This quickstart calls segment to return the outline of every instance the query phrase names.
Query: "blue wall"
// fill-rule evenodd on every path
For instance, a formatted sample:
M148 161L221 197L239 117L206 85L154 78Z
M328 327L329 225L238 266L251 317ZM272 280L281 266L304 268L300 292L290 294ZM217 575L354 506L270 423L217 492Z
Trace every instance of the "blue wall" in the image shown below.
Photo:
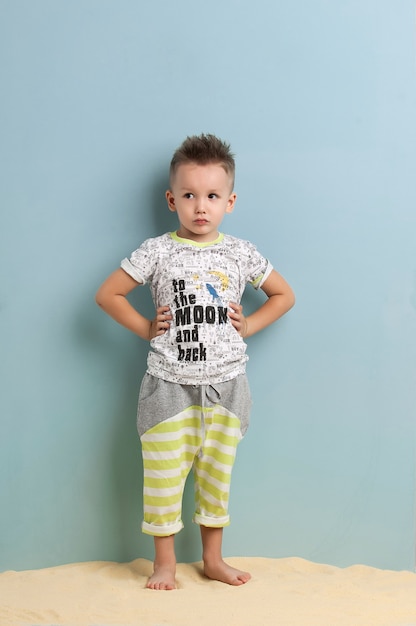
M255 402L251 428L239 451L232 492L232 525L225 535L225 555L296 556L342 566L360 562L378 567L413 569L415 548L416 258L415 4L410 0L300 0L296 2L231 0L156 2L93 0L2 0L0 26L2 62L1 135L1 256L0 327L1 335L0 568L36 568L68 562L99 559L122 560L152 556L152 539L140 534L142 469L135 425L136 398L148 347L104 315L94 304L95 288L141 240L175 227L164 203L170 154L188 133L213 132L230 141L237 155L237 208L224 222L224 230L254 241L293 285L298 299L295 309L278 324L249 340L249 372ZM200 560L198 529L192 525L192 485L185 494L185 528L177 540L179 560ZM149 316L153 313L149 295L144 288L133 299ZM258 294L247 293L246 310L259 304Z

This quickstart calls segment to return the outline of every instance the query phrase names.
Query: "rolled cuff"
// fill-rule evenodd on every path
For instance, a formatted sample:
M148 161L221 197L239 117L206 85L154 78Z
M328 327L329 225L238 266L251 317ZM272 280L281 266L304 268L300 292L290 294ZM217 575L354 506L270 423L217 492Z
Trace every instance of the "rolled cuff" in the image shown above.
M146 281L143 277L132 264L129 259L125 258L126 259L123 259L120 265L123 270L129 275L137 282L141 284L145 284L147 282Z
M149 535L162 537L177 534L183 527L182 521L176 522L170 524L162 525L155 525L142 521L142 532Z
M221 517L216 517L206 516L198 514L195 514L193 520L197 525L213 528L222 528L230 525L230 516L228 515Z

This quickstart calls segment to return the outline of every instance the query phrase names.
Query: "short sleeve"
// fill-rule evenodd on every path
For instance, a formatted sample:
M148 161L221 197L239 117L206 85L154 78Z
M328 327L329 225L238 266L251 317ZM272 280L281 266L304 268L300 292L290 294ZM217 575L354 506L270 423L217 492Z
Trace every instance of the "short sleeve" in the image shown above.
M137 282L143 284L147 283L152 277L156 266L157 256L155 253L155 248L154 239L148 239L142 243L142 245L131 254L130 258L123 259L121 263L121 268Z
M254 244L246 241L242 241L242 254L243 266L245 273L245 282L251 284L255 289L259 289L263 284L273 269L273 267L269 261L259 252Z

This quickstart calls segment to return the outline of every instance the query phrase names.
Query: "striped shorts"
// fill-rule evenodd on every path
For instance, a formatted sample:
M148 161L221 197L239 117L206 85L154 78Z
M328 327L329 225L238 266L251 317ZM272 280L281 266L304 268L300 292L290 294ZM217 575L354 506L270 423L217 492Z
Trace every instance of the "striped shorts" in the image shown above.
M228 505L231 476L237 445L247 430L252 398L245 373L227 382L210 385L181 385L145 374L140 391L137 422L142 448L144 475L144 518L142 532L155 536L168 536L179 532L182 528L182 499L186 480L191 468L194 474L195 494L195 504L194 523L209 527L223 527L229 525Z

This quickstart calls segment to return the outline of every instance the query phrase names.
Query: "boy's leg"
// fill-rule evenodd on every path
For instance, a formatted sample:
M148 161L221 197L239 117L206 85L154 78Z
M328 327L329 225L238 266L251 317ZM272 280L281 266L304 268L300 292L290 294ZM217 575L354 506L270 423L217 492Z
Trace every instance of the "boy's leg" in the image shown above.
M176 588L175 580L176 566L176 560L174 546L174 535L163 537L154 537L155 549L154 570L153 574L149 579L147 585L148 588L158 590L171 590Z
M251 577L249 573L232 567L225 563L222 556L222 546L223 528L229 524L228 505L231 476L237 446L242 437L240 420L231 412L217 404L210 411L205 413L204 418L206 433L204 442L200 453L194 463L195 487L196 503L197 507L194 521L200 525L203 552L204 572L207 577L232 585L241 585L247 582Z
M144 473L144 519L142 528L145 533L153 535L155 548L154 571L147 584L148 589L167 590L175 589L175 579L176 561L174 547L175 534L181 530L182 526L181 516L183 488L197 450L201 442L199 413L190 408L175 416L168 419L152 428L141 436Z
M143 532L158 537L167 537L178 533L183 527L181 516L182 508L182 499L185 482L192 465L196 453L201 443L200 429L200 419L197 411L191 407L181 413L168 419L147 431L141 437L144 478L143 479L143 493L144 519L142 525Z
M200 526L203 551L204 574L209 578L232 585L237 586L241 585L247 582L252 577L249 573L232 567L225 562L222 557L222 546L223 528L208 527Z
M206 410L204 416L205 437L200 452L194 462L195 491L196 511L194 517L194 521L201 526L214 527L224 527L230 524L228 510L231 475L235 459L237 445L241 438L239 419L228 410L216 404L210 411Z

